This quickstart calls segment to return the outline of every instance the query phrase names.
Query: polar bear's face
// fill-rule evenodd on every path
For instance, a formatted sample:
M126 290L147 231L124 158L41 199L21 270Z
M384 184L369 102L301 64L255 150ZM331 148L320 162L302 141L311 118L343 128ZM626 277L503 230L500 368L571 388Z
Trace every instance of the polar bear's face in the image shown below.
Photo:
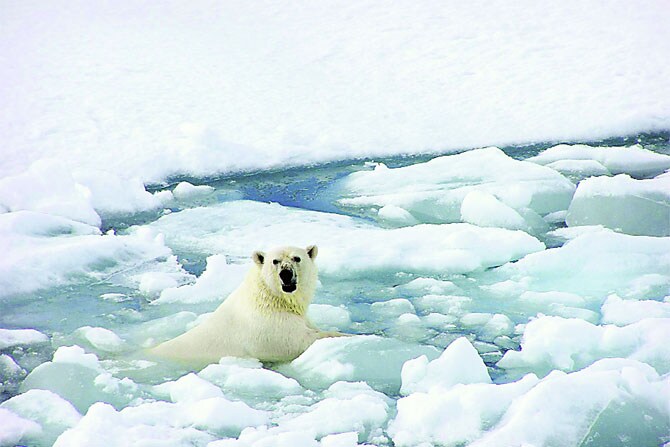
M309 294L313 293L317 280L317 270L314 260L318 252L317 246L313 245L304 249L296 247L283 247L272 249L266 253L257 251L253 253L253 260L260 269L262 279L268 288L276 295L287 294L292 294L297 291Z

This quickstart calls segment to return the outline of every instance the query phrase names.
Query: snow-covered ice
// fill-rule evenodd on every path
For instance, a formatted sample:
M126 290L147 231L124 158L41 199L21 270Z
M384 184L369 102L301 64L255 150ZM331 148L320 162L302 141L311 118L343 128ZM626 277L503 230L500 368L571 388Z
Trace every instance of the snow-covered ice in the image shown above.
M107 4L57 0L38 6L30 2L4 3L0 9L0 147L0 446L53 446L339 447L512 446L670 446L670 184L670 30L670 10L662 0L644 3L590 0L551 5L523 0L518 3L315 2L167 1L159 5L122 0ZM200 369L149 357L146 349L200 324L240 282L250 267L253 249L318 244L320 283L308 314L317 327L354 335L319 340L290 364L263 364L255 359L224 358Z

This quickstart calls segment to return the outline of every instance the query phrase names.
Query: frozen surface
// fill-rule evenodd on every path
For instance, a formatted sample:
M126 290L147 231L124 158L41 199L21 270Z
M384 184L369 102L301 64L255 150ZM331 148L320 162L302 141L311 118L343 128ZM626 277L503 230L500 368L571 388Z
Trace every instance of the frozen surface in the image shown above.
M642 178L653 177L662 173L670 168L670 156L653 152L643 148L640 144L627 147L596 147L585 145L560 145L549 148L538 155L528 159L528 161L551 167L561 172L566 172L572 174L582 174L578 177L585 178L589 176L627 174L636 178Z
M164 216L148 226L153 230L164 234L169 245L179 250L208 254L222 253L234 259L247 261L254 250L277 245L298 245L305 246L318 242L320 271L336 275L359 274L370 271L394 269L411 272L429 272L462 273L502 264L543 249L544 245L536 239L523 232L494 228L482 228L468 224L422 225L393 229L383 229L365 220L341 215L309 211L273 204L267 204L249 201L231 201L214 206L194 208Z
M531 364L534 371L549 371L553 370L572 371L583 368L601 358L628 358L644 362L652 366L661 374L670 373L670 348L661 340L667 340L670 335L670 318L649 318L622 327L611 325L598 326L580 319L569 319L551 316L543 316L532 321L526 325L521 342L521 351L508 351L498 364L501 368L527 370Z
M48 341L48 337L44 334L33 329L20 329L16 330L4 329L0 329L0 349L4 349L18 345L27 345L37 343L43 343Z
M570 205L566 219L566 223L571 226L590 225L601 225L627 234L657 236L670 236L670 176L660 176L652 179L636 180L627 175L623 174L612 177L598 177L590 178L580 182Z
M389 207L393 207L392 222L404 221L410 223L414 220L433 223L466 221L485 226L497 226L519 229L528 229L540 220L539 216L566 209L574 191L574 185L554 170L523 161L514 160L497 148L493 147L435 158L427 162L394 169L379 163L373 170L354 172L338 183L338 193L343 197L337 202L346 207L379 209L379 219L383 221L389 217ZM402 214L398 209L406 211L407 215Z
M215 447L500 446L632 447L670 445L670 321L669 145L670 113L670 10L662 0L645 3L591 0L550 5L529 1L476 3L318 2L169 1L155 4L122 0L104 5L57 0L46 4L4 1L0 15L0 141L0 446L202 446ZM146 357L144 349L199 324L237 286L250 265L251 251L281 245L319 245L320 286L308 315L319 328L347 332L355 336L320 340L289 365L264 365L255 360L226 358L199 370ZM591 141L590 145L559 145L538 153L551 142Z
M3 156L0 176L21 173L33 162L48 156L57 158L71 169L100 170L152 182L176 174L205 175L216 172L281 166L357 156L407 153L500 144L599 138L669 128L670 35L666 27L670 14L664 1L652 1L643 8L629 2L589 0L550 7L526 0L512 7L506 1L446 5L364 1L323 5L304 1L274 2L168 2L165 6L125 1L103 6L59 1L38 7L20 2L2 7L2 116Z

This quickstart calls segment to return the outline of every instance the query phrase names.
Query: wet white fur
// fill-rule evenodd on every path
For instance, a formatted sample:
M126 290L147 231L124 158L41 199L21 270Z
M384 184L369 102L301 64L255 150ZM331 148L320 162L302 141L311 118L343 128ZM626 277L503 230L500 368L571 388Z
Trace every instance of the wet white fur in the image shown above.
M324 332L317 329L306 317L307 309L314 295L317 283L317 268L314 261L318 251L315 245L305 249L294 247L279 247L266 253L256 252L252 255L255 262L242 283L204 322L183 334L152 349L151 353L158 356L191 363L205 363L217 362L222 356L251 357L266 362L285 362L294 359L307 349L315 340L325 337L343 335L336 332ZM283 292L278 274L281 268L291 268L297 277L297 289L292 293Z

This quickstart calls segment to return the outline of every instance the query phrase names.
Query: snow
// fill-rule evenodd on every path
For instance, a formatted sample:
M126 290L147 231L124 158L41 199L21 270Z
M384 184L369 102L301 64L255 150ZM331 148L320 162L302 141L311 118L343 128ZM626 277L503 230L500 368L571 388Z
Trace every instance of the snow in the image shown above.
M428 223L470 221L488 226L501 224L509 228L525 228L533 225L533 220L526 221L522 216L544 215L568 208L575 186L554 170L523 161L513 160L495 146L432 159L428 162L392 169L380 164L373 170L355 172L341 180L338 185L338 193L343 197L338 201L341 205L355 209L391 206L405 210L415 220Z
M562 144L549 148L538 155L527 159L527 161L549 166L560 171L577 172L583 173L582 178L590 176L627 174L635 178L644 178L653 177L662 173L670 168L670 156L653 152L644 148L639 144L627 147L595 147L581 144L575 145Z
M1 116L12 117L2 124L5 157L0 176L17 174L47 155L58 159L71 169L102 170L147 182L182 173L198 176L241 169L257 169L368 155L393 154L501 144L600 138L668 127L669 69L664 56L670 52L667 24L670 14L661 0L642 7L622 1L613 4L596 0L552 7L526 1L511 7L504 1L447 5L364 1L318 5L303 1L217 4L202 0L192 3L169 2L163 6L128 2L98 7L83 3L56 2L40 9L28 4L6 5L1 23L3 98Z
M206 254L221 253L234 259L248 259L253 251L279 245L297 245L306 246L318 241L320 270L324 273L342 275L355 275L367 270L398 269L414 272L466 272L501 264L544 248L543 243L523 232L494 228L481 228L467 224L435 225L422 225L393 229L382 229L364 220L341 215L310 211L283 206L249 201L231 201L212 206L193 208L167 215L148 225L151 230L164 234L168 244L175 249L186 249L190 252L196 251ZM410 245L414 248L410 253L406 250ZM341 244L342 240L348 241L346 247Z
M566 219L566 223L571 226L590 225L601 225L627 234L657 236L670 236L670 177L660 177L642 180L636 180L624 174L613 177L593 177L580 182L570 205Z

